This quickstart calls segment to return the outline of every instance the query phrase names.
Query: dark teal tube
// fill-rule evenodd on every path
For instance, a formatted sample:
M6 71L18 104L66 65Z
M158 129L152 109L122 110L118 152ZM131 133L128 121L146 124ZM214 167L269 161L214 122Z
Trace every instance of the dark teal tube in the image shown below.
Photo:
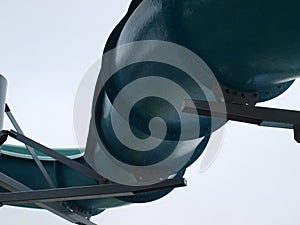
M220 85L242 92L256 92L260 95L258 101L265 101L278 96L288 89L293 82L300 74L300 15L298 11L300 7L300 2L296 0L201 0L133 0L128 12L109 37L104 53L108 52L116 47L132 42L148 40L156 40L174 43L185 47L197 54L209 67L215 75ZM148 98L137 103L133 109L129 120L132 131L138 138L145 138L149 136L148 124L151 118L158 116L164 119L168 128L166 138L151 154L145 153L141 154L124 147L115 136L110 119L114 100L120 91L131 82L154 72L164 78L171 78L186 89L192 98L206 100L204 95L182 71L160 63L150 62L145 62L131 65L117 72L106 84L101 93L96 92L94 98L95 105L92 112L95 117L92 125L96 128L91 139L100 138L112 156L125 163L137 166L152 165L168 156L168 149L172 149L179 139L181 125L175 110L166 102L157 98ZM33 189L44 189L49 187L32 160L5 155L0 158L0 171L23 183ZM134 197L98 199L68 202L70 206L85 210L94 215L101 212L106 208L119 206L134 202L147 202L163 197L172 190L164 192L156 192L140 195ZM57 187L67 187L97 184L93 180L55 161L42 161ZM204 151L210 136L211 118L205 117L198 117L201 128L195 139L199 141L197 145L184 145L184 149L195 151L190 160L178 170L176 177L182 177L187 167L193 163ZM85 157L74 159L85 165L89 165L97 170L96 151L88 141ZM4 146L3 150L18 151L24 151L23 147L14 147ZM129 57L133 52L128 52L120 57ZM205 138L200 142L200 136Z

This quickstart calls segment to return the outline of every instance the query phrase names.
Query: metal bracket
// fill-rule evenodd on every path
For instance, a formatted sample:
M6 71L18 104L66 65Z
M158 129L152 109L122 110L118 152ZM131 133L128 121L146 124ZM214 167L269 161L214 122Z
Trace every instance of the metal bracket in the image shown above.
M183 112L198 115L214 117L241 122L259 125L260 126L272 127L277 128L285 128L294 130L294 137L297 142L300 143L300 111L299 111L271 108L250 106L238 104L229 103L225 103L226 107L226 113L222 109L224 102L209 102L197 100L185 100L184 105Z

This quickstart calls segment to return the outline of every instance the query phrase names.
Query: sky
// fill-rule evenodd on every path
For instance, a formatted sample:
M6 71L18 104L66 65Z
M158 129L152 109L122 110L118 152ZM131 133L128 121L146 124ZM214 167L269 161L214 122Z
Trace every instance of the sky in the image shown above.
M129 0L90 0L86 1L80 0L29 0L25 1L7 0L0 0L0 71L8 80L7 101L23 129L25 134L48 146L55 147L73 147L77 144L73 129L73 106L77 90L81 80L88 69L100 56L108 36L114 27L125 13L130 2ZM158 225L167 224L180 225L184 224L223 225L251 225L255 224L274 225L292 225L300 223L299 213L300 191L299 175L300 171L300 147L293 139L292 131L279 129L261 128L256 126L229 122L226 126L225 135L219 156L207 171L200 173L199 161L189 168L185 176L188 181L188 187L178 189L164 198L154 202L107 210L102 214L91 219L98 224L121 225ZM13 225L17 224L28 225L36 224L53 225L65 225L69 223L43 210L35 210L4 206L0 211L1 224ZM259 105L299 110L300 82L296 82L283 96ZM7 120L4 127L11 127Z

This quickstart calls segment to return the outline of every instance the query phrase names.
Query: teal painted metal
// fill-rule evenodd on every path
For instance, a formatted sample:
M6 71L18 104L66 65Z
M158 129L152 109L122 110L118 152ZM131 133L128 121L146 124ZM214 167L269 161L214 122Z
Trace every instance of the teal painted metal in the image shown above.
M221 84L239 92L257 92L259 96L259 101L265 101L273 98L281 94L288 89L295 79L300 76L300 36L299 15L300 2L296 0L245 0L241 1L237 0L133 0L127 14L114 30L109 38L105 48L105 53L119 45L142 40L160 40L179 44L191 50L203 59L212 70ZM97 103L97 115L104 115L103 112L110 112L114 98L119 91L130 82L151 72L155 71L163 76L171 72L176 82L187 85L187 89L193 85L182 72L161 64L153 63L142 63L138 65L133 65L120 71L106 84L105 89L99 96L95 96ZM113 156L127 163L135 165L152 165L166 156L161 154L162 150L169 147L167 142L153 154L150 158L146 155L138 156L129 149L125 149L128 154L121 153L124 149L115 137L109 118L100 117L96 121L98 136L105 141ZM3 155L0 159L0 171L23 183L33 189L40 189L48 187L32 160L13 157L17 154L10 156ZM99 199L69 202L72 207L88 211L94 215L107 208L125 205L129 202L145 202L155 200L170 192L166 192L156 192L128 198L113 198L98 200ZM83 185L94 185L95 181L70 169L63 165L54 161L42 161L48 172L58 187L67 187ZM160 107L166 103L153 98L136 105L130 120L135 134L141 137L149 135L147 128L149 120L160 113ZM199 157L205 148L209 138L210 118L199 118L203 128L198 135L207 137L198 146L191 160L178 172L177 176L183 176L185 169ZM168 126L172 127L166 138L174 141L178 140L180 125L177 117L170 108L163 116L167 122ZM11 152L19 152L21 148L8 146L4 146L4 150ZM205 100L204 94L200 90L196 94L192 91L195 99ZM86 161L81 157L74 160L86 165ZM126 53L121 57L127 57L132 53ZM148 161L140 161L144 156ZM149 109L146 113L144 107Z
M234 89L247 92L256 91L267 92L276 87L281 88L276 94L282 93L288 86L284 88L283 84L290 83L299 76L300 69L299 62L299 41L300 35L298 10L300 6L299 2L295 0L284 1L280 0L248 1L228 0L201 0L149 1L143 1L131 17L122 31L117 41L119 45L133 41L146 40L159 40L170 41L185 46L197 54L208 64L221 83ZM269 98L276 97L269 92Z
M205 1L189 0L187 1L174 1L174 10L176 10L176 22L186 46L195 52L206 61L220 81L225 84L236 89L244 91L266 91L277 85L293 80L299 76L300 69L299 62L299 52L300 48L299 41L300 36L299 21L300 17L298 11L300 5L300 1L290 0L286 1L278 0L267 0L261 1L257 0L245 1L232 0L226 1Z

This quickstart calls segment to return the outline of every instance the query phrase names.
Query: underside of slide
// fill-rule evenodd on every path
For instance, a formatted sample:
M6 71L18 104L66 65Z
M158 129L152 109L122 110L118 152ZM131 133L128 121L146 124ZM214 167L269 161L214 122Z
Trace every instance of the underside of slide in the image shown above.
M181 113L181 107L185 98L209 101L214 97L214 84L219 88L224 96L245 104L245 96L254 105L258 102L266 101L274 98L286 91L300 74L300 15L298 11L300 2L295 0L200 0L133 0L126 15L115 28L108 39L104 52L102 67L96 86L93 103L89 133L86 147L83 151L79 149L53 149L59 153L83 165L93 169L106 178L108 183L118 183L128 185L140 185L175 177L183 177L186 168L196 161L204 151L213 132L225 124L226 120L213 120L207 116L186 115ZM0 171L32 189L48 189L49 185L25 146L3 145L1 148ZM130 197L122 197L69 201L63 203L68 207L87 215L95 215L108 208L134 203L153 201L169 194L170 190L155 191ZM102 183L72 169L52 158L34 150L57 188L95 185ZM0 81L0 120L2 124L5 110L6 82L2 76ZM195 59L199 61L199 74L194 76L188 74ZM212 76L208 83L203 83L207 90L202 88L202 83L208 76ZM103 78L108 71L112 71L103 84ZM188 53L186 57L180 53ZM34 205L26 205L30 207L38 207Z

